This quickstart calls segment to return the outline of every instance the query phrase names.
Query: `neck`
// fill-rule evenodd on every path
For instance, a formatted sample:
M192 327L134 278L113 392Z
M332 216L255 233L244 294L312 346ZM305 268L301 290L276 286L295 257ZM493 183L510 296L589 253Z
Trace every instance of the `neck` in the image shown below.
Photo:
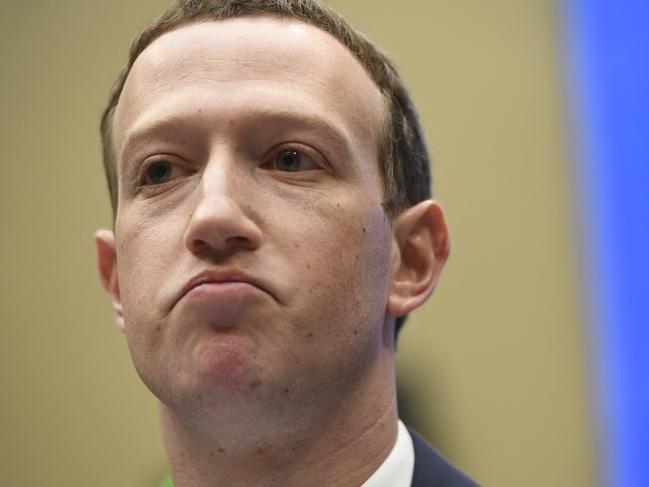
M219 430L231 432L232 428L212 429L211 433L197 432L195 428L162 402L160 409L164 441L175 486L180 487L226 486L231 487L256 485L275 486L335 485L342 487L358 487L376 470L389 454L396 440L397 432L397 410L393 368L390 381L373 381L344 396L338 396L323 416L322 408L309 416L309 411L297 410L280 435L275 432L271 438L263 434L251 435L249 431L265 432L267 419L260 415L258 429L246 425L246 433L240 437L219 434Z

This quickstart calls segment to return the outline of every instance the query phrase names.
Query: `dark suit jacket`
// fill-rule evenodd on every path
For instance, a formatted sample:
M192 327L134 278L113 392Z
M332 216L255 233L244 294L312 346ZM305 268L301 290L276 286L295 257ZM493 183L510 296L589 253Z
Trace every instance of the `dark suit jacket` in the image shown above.
M413 476L411 487L479 487L476 483L467 477L453 466L429 445L418 433L411 429L408 429L412 438L414 448L415 460Z

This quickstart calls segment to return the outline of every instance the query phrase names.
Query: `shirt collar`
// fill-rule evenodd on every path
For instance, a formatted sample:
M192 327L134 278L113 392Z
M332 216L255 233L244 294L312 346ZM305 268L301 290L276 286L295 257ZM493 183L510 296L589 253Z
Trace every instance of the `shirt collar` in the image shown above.
M410 487L411 485L414 467L414 449L411 437L405 425L399 419L398 424L398 432L396 441L391 451L385 460L371 476L363 483L361 487Z

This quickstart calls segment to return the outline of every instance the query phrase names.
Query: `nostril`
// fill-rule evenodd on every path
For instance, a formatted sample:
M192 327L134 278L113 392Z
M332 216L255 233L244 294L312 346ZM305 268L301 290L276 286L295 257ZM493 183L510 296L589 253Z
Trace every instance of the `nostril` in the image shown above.
M199 239L196 239L191 241L190 250L194 253L199 253L203 251L209 247L208 243L204 241Z
M251 247L251 241L249 238L242 236L238 236L233 236L227 237L225 242L227 247L231 248L238 248L245 249Z
M221 251L228 252L232 252L238 249L244 250L252 248L252 243L249 238L242 236L231 236L222 241L221 246L215 241L209 241L198 238L192 240L188 247L191 252L197 255L208 253Z
M240 236L231 236L233 237L229 237L225 240L229 243L244 243L248 241L248 238Z

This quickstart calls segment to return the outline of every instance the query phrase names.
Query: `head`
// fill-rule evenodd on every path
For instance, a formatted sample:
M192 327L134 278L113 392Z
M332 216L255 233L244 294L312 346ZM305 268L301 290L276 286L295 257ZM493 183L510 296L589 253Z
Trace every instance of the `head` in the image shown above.
M393 65L382 52L329 9L314 1L248 0L202 1L180 0L134 41L129 60L119 77L101 122L105 164L115 221L114 232L102 231L96 236L100 273L113 302L118 324L126 334L136 368L149 387L165 404L199 410L203 404L238 398L239 411L256 412L252 397L263 396L268 404L281 404L290 397L318 400L318 389L356 387L393 355L395 333L407 313L428 299L448 254L448 237L441 207L431 200L428 156L415 111Z
M146 47L158 37L182 25L195 21L214 20L257 15L275 15L298 20L312 25L332 35L354 55L380 90L383 99L384 123L381 129L378 165L381 171L384 210L390 219L402 210L431 197L431 186L430 159L414 105L394 65L384 52L330 8L313 0L284 1L270 0L207 0L203 1L179 0L137 36L131 47L128 61L120 73L114 85L101 121L101 137L103 149L103 160L114 219L117 213L118 199L117 164L113 138L113 118L125 82L135 61ZM395 330L397 335L405 320L406 316L397 318Z

